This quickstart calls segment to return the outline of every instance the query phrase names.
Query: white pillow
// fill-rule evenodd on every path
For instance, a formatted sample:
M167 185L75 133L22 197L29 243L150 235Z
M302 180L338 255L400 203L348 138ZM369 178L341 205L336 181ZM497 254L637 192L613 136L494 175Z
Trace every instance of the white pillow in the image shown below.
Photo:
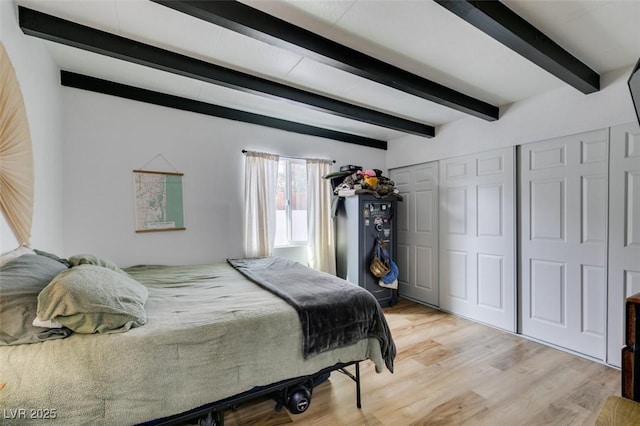
M22 246L8 252L6 252L0 255L0 267L4 266L7 263L25 254L35 254L35 252L30 248L26 246L22 245Z

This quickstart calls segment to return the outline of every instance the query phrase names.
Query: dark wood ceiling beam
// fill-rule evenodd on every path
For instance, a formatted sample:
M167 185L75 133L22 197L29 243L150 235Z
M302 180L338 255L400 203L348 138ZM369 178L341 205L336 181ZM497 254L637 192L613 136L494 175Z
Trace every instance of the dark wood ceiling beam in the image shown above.
M25 34L101 54L183 76L270 98L287 100L326 113L410 134L426 137L433 137L436 129L432 126L344 102L230 69L102 31L23 7L19 5L19 25Z
M357 51L234 0L193 1L183 0L151 0L155 2L242 34L311 58L328 65L393 88L473 116L492 121L499 119L499 108L495 106L459 92Z
M152 104L237 121L254 124L296 133L320 137L380 149L387 150L387 141L380 140L289 121L221 106L177 96L162 93L67 71L63 70L61 74L61 84L65 86Z
M600 75L591 69L501 2L496 0L483 0L479 1L463 0L435 0L436 2L495 39L521 55L582 92L588 94L600 90Z

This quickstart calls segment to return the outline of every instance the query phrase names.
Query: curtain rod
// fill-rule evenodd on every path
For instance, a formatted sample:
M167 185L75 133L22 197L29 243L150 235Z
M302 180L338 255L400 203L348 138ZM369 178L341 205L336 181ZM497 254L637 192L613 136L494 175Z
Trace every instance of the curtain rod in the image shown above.
M287 158L290 159L294 159L305 160L308 158L299 157L295 157L289 156L279 155L279 157ZM245 148L241 152L244 154L248 152ZM326 161L330 161L335 164L336 162L336 160L328 160Z

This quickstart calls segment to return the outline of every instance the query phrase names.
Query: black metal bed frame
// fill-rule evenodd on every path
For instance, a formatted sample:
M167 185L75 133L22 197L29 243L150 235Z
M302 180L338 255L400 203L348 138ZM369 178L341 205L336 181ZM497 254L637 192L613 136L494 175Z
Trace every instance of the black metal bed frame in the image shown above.
M312 383L315 378L329 374L334 371L344 374L353 380L356 386L356 405L359 410L361 405L360 369L359 363L362 361L353 361L346 363L339 363L331 367L325 368L313 374L285 380L270 385L257 387L245 392L214 402L207 404L179 414L153 420L139 424L139 426L161 426L177 425L193 419L206 418L205 424L220 426L224 426L224 411L228 409L234 409L239 405L252 399L262 396L283 392L283 400L287 400L289 389L305 383ZM351 365L355 365L355 375L345 369ZM279 402L277 407L282 407Z

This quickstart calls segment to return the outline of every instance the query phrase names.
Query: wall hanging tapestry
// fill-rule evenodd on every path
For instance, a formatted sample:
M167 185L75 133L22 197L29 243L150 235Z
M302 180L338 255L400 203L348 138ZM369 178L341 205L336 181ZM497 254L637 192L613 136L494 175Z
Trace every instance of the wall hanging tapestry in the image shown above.
M29 245L33 212L34 178L33 155L29 129L25 107L16 74L3 44L0 42L0 208L20 245Z
M136 232L146 232L180 230L185 230L184 222L182 173L139 170L134 170L135 205L136 215Z

